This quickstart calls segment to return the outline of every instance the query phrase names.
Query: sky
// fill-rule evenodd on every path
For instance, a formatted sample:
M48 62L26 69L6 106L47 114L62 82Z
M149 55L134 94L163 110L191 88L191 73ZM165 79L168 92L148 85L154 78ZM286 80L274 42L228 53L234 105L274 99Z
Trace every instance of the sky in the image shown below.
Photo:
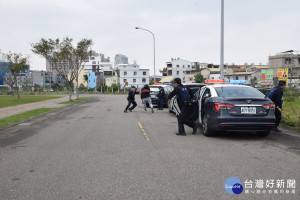
M0 22L1 26L0 37L0 50L4 53L13 52L20 53L29 58L31 69L36 70L45 70L45 60L31 51L31 43L37 43L42 38L49 38L54 39L68 36L74 39L74 44L84 38L92 39L94 43L92 49L109 57L114 61L115 54L123 54L128 57L130 63L137 62L141 68L148 68L153 75L153 38L151 34L142 30L136 30L135 27L140 27L151 31L155 34L156 50L156 74L159 74L158 70L163 68L171 58L179 58L194 62L202 62L220 64L220 36L221 0L0 0ZM245 64L243 63L267 64L269 55L288 50L300 50L300 0L225 0L225 25L224 48L224 63Z

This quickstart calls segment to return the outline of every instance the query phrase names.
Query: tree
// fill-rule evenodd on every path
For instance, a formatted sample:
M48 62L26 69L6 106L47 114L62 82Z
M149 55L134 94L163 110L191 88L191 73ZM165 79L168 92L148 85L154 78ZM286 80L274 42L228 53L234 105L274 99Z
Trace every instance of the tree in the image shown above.
M6 62L2 62L0 68L0 69L2 72L2 74L3 80L2 80L5 85L8 85L11 92L12 96L14 95L14 87L15 81L7 66L7 63Z
M82 69L81 66L92 52L92 51L90 48L93 43L91 39L84 39L77 43L77 47L75 50L74 48L75 58L76 67L75 72L76 88L77 94L77 99L79 99L78 86L79 75Z
M195 82L198 83L202 83L206 80L205 79L201 74L196 74L195 76L194 74L195 80Z
M4 56L6 63L5 61L2 67L2 68L4 72L4 82L10 86L13 92L13 88L15 84L16 87L18 99L19 100L20 100L19 89L17 78L21 72L28 69L29 67L29 65L27 63L27 58L24 58L21 54L9 52L9 53Z
M72 90L74 86L74 80L76 81L76 85L77 99L79 99L78 86L78 78L81 70L82 70L81 66L84 61L89 56L91 52L90 47L93 42L89 39L84 39L78 42L76 48L72 44L73 39L66 37L61 42L59 38L54 40L50 39L46 39L42 38L39 43L31 44L33 48L32 51L37 54L42 56L49 62L51 67L55 69L63 78L66 82L70 91L69 96L69 100L72 101Z
M57 91L59 90L60 85L57 83L53 83L51 86L51 88Z
M85 85L82 83L81 83L79 87L80 92L81 91L85 91L86 89Z
M83 75L84 81L88 83L88 75L86 74Z
M27 76L31 74L28 74L23 78L22 83L22 87L27 88L28 91L32 90L30 88L32 85L32 78L29 76Z

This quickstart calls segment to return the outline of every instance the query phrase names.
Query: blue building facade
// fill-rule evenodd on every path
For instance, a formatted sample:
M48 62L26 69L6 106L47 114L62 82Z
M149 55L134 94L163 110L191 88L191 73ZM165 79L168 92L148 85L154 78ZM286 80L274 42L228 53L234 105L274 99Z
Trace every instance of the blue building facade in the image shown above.
M1 68L8 68L8 67L6 62L0 62L0 85L4 85L4 77L3 79L4 74L4 70ZM25 74L30 72L30 66L28 66L28 69L22 71L22 72L20 73ZM8 73L10 73L9 71Z
M96 86L97 80L97 76L96 78L95 72L89 72L88 75L88 89L93 88L97 87Z

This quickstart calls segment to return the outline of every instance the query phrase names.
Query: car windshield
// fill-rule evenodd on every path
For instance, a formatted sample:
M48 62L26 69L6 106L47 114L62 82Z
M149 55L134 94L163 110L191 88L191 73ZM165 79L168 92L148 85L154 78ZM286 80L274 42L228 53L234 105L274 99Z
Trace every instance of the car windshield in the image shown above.
M159 88L157 87L150 87L150 91L158 92L159 90Z
M232 86L230 87L217 87L215 88L217 93L219 97L243 97L260 98L264 98L265 96L260 92L256 89L251 87L236 87Z

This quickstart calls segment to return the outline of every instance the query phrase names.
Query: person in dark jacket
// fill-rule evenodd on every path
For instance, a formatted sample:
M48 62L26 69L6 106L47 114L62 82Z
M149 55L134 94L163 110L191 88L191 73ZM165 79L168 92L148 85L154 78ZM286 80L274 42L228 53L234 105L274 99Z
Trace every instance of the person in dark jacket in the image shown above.
M190 121L188 117L192 112L193 107L190 103L190 101L193 96L193 94L191 90L181 84L181 79L179 78L174 78L175 86L176 86L173 91L169 94L168 99L170 99L176 95L179 97L177 99L181 112L177 117L178 123L178 131L176 135L184 136L186 135L184 127L184 124L192 128L193 128L193 130L192 134L195 134L197 131L197 125L192 121Z
M159 92L156 97L158 98L158 110L163 110L165 99L165 92L163 88L163 87L160 86L159 88Z
M141 93L141 98L144 105L144 110L147 111L147 102L151 108L152 112L153 113L154 113L153 106L150 96L150 89L148 85L147 84L142 88Z
M127 99L128 100L128 104L125 109L124 112L127 113L128 108L130 112L133 112L133 110L137 105L137 103L135 101L135 94L139 94L139 92L137 92L135 86L132 86L130 91L129 92ZM131 106L133 107L129 108L131 104L133 105Z
M281 114L283 102L283 90L286 85L286 81L280 80L278 86L277 86L274 88L273 89L275 90L271 98L271 99L275 105L275 116L276 120L275 122L275 126L273 130L275 132L281 132L280 128L279 130L278 127L279 126L281 119Z

